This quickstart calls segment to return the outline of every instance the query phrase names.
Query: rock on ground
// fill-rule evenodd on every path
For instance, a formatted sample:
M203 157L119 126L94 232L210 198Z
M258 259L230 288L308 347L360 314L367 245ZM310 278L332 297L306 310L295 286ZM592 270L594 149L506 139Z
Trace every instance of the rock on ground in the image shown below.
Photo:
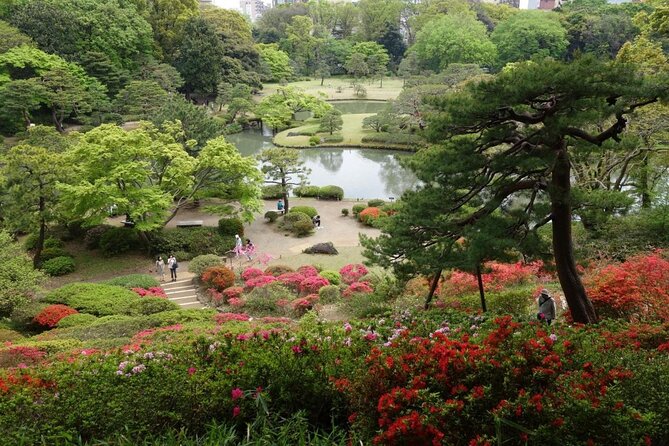
M334 246L332 242L327 242L323 243L318 243L306 249L302 252L309 254L320 254L337 255L338 253L337 249Z

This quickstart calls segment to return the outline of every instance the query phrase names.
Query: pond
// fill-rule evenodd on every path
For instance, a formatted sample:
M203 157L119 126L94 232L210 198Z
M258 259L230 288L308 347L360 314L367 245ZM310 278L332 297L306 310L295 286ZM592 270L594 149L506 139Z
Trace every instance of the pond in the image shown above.
M300 155L306 166L311 169L310 184L319 186L330 185L336 185L342 187L346 198L360 198L367 199L376 198L387 199L391 197L399 198L404 191L416 185L417 181L413 173L400 165L400 159L411 155L410 153L388 150L344 148L314 148L312 149L300 149ZM229 135L225 138L237 147L241 154L247 156L254 156L266 148L273 147L271 132L263 134L260 130L252 129L233 135Z

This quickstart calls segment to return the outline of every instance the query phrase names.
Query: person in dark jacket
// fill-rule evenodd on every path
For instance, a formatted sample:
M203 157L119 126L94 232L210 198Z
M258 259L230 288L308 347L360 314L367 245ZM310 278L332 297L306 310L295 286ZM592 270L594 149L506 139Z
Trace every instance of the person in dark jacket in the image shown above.
M538 319L543 320L550 326L552 322L556 317L556 303L552 297L546 289L542 289L538 301Z

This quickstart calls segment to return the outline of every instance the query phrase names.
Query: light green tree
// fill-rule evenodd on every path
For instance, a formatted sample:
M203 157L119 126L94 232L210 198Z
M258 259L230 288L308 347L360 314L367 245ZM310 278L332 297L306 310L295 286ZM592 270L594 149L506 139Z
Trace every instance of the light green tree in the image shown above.
M15 47L25 45L33 46L34 44L33 40L16 28L8 24L7 22L0 20L0 53L3 53L8 50Z
M11 313L12 309L21 304L34 299L42 284L46 281L46 277L41 271L34 269L31 260L25 253L20 245L12 240L7 232L0 231L0 250L3 254L0 260L0 315L6 317Z
M288 54L280 49L277 44L257 44L256 47L264 64L266 64L269 69L270 75L266 80L273 82L278 82L284 80L291 80L295 74Z

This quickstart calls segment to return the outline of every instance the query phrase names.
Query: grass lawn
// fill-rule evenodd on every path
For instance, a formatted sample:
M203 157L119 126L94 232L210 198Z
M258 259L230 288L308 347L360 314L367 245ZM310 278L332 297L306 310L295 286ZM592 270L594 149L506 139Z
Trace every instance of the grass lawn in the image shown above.
M326 79L322 87L320 84L322 82L318 79L288 83L287 85L296 87L310 94L316 95L320 92L324 93L327 100L358 100L362 99L373 100L389 100L397 98L403 87L403 80L398 78L384 78L383 83L383 88L379 87L380 83L376 80L371 83L364 81L363 85L367 91L367 96L363 98L356 97L353 89L350 85L352 78L337 77ZM262 96L270 95L276 91L280 84L272 83L270 84L265 84L262 92ZM341 87L341 92L337 92L337 87Z
M334 134L337 135L344 135L344 140L339 143L327 143L328 146L363 146L362 139L365 135L373 133L373 130L363 129L362 124L363 119L374 114L342 114L343 126L341 131ZM318 128L317 120L312 118L306 121L304 125L294 128L282 131L276 135L273 140L276 145L303 148L310 147L309 142L310 137L305 135L295 136L288 136L288 133L293 133L305 131L316 131ZM318 133L319 136L329 136L328 132ZM375 145L369 145L371 148Z

